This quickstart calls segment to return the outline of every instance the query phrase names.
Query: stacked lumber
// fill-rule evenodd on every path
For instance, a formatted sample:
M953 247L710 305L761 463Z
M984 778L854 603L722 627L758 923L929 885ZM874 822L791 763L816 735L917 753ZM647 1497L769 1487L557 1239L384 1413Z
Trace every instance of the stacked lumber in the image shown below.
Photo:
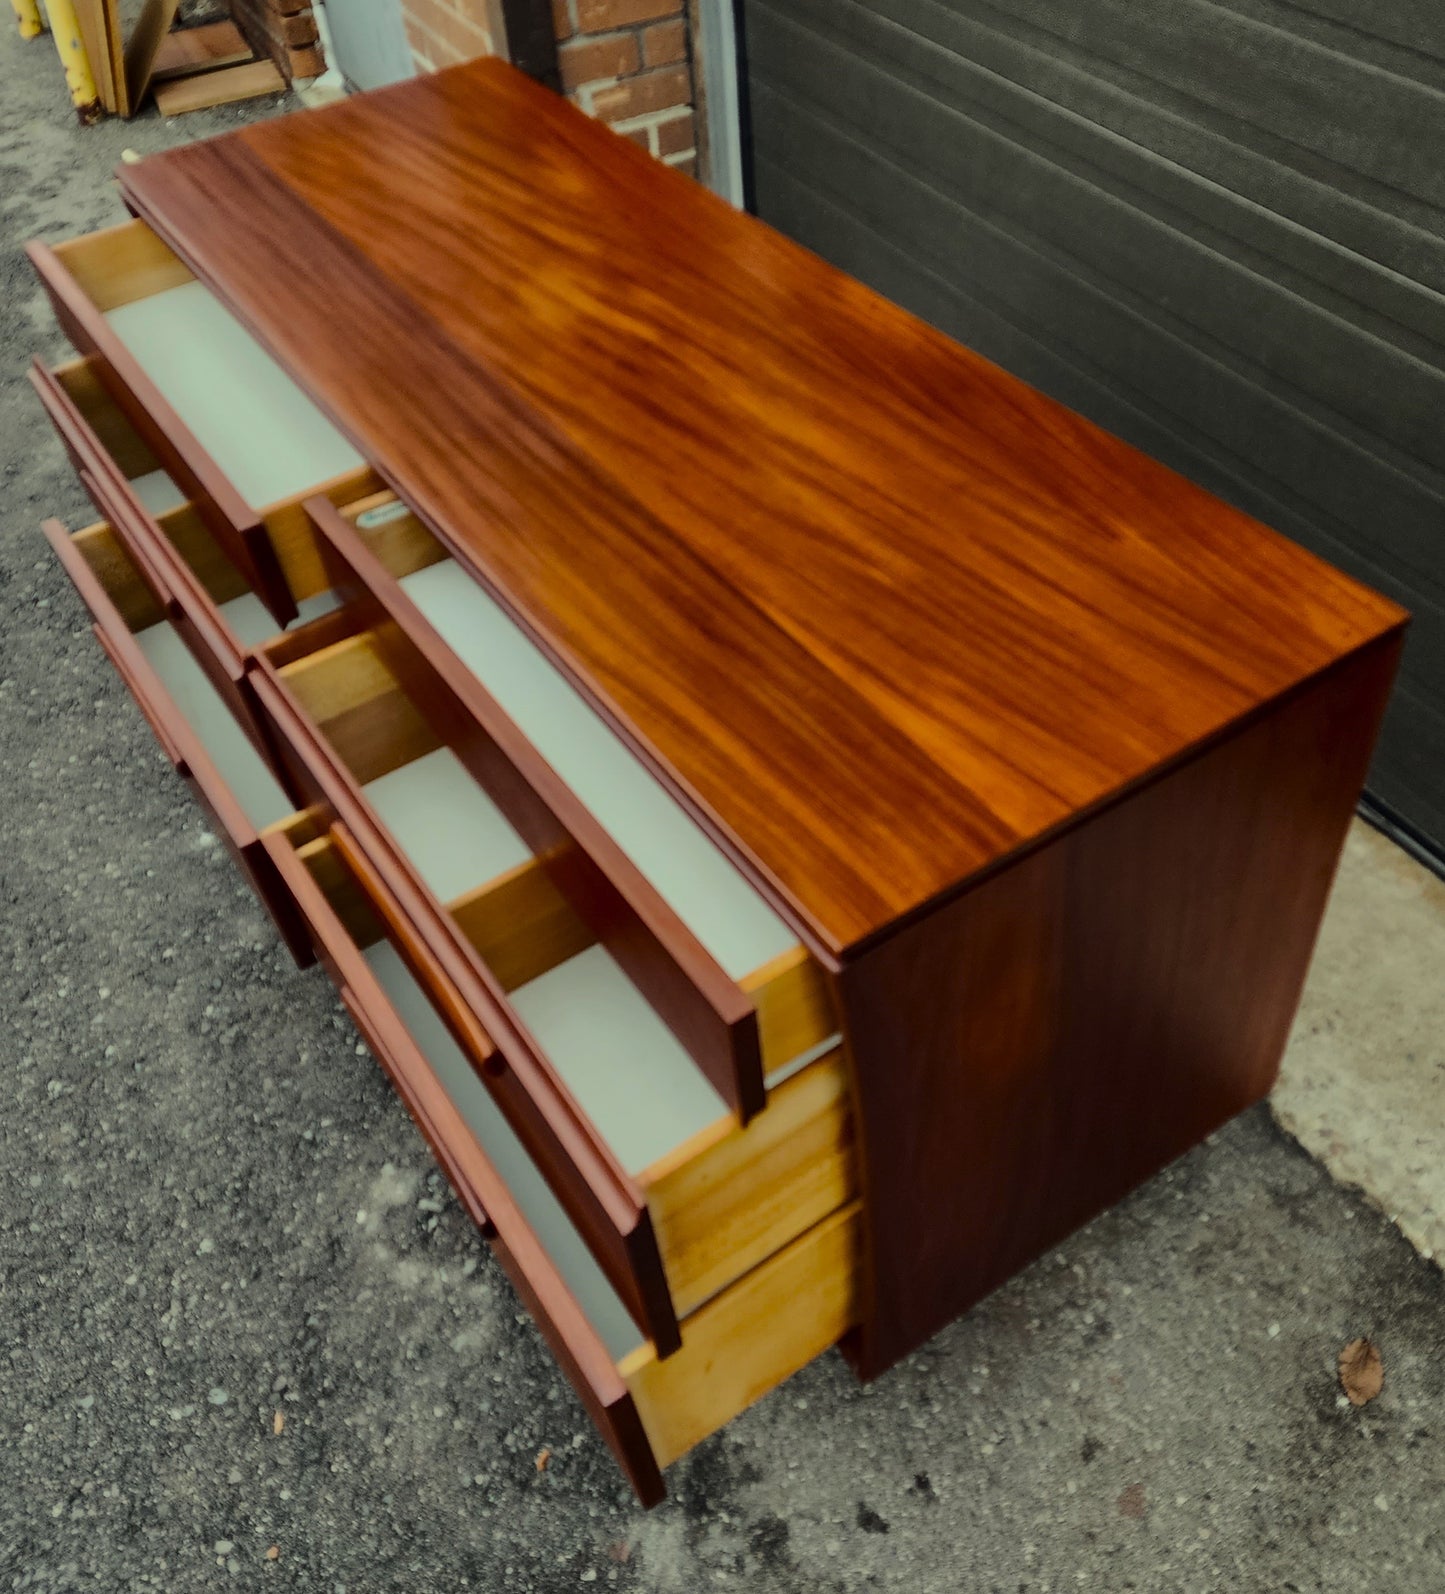
M229 19L173 32L179 0L147 0L128 41L122 44L117 0L73 0L80 38L89 61L97 98L103 111L127 117L134 115L152 93L162 115L171 115L284 91L286 83L273 60L257 58L234 22Z

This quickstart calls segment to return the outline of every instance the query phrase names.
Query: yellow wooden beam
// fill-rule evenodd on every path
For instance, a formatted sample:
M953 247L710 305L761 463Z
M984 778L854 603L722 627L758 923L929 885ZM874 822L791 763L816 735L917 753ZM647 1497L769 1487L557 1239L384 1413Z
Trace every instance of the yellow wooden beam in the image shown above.
M44 23L37 0L11 0L17 19L21 38L28 39L37 37L45 30Z
M72 0L47 0L47 12L58 55L64 68L70 95L80 121L87 126L100 118L103 110L87 53L82 38Z

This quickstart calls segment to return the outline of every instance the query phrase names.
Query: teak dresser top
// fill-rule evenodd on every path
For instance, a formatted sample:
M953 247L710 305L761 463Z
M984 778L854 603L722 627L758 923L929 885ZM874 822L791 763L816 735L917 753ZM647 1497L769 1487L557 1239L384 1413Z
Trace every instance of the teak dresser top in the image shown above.
M480 61L313 113L302 113L154 157L121 171L128 200L258 336L463 561L496 592L717 834L822 955L842 958L900 919L1187 751L1345 653L1401 623L1401 610L930 328L495 61Z

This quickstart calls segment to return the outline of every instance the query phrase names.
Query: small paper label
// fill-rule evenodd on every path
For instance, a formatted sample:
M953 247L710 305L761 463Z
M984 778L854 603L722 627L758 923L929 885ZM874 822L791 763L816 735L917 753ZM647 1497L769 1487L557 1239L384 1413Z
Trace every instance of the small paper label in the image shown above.
M364 512L357 516L356 524L360 529L369 530L404 517L409 514L408 506L399 499Z

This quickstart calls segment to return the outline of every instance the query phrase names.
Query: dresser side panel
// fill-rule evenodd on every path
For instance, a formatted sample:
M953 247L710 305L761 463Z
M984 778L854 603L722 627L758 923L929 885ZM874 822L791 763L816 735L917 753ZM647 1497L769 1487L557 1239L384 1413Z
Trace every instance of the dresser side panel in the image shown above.
M1228 736L914 923L845 969L839 986L853 1058L866 1216L864 1322L849 1351L861 1376L876 1375L1271 1088L1294 1015L1340 850L1361 787L1400 651L1399 632L1347 657Z

